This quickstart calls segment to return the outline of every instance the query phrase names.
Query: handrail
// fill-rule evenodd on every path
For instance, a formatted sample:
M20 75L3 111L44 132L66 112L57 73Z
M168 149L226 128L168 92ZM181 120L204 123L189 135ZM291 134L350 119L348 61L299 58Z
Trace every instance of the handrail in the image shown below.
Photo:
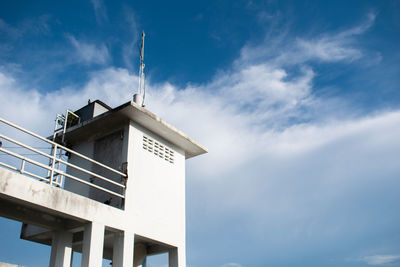
M86 170L80 167L65 161L56 158L56 162L57 161L61 163L76 169L80 171L84 172L93 176L101 179L115 185L120 187L125 188L125 186L124 185L114 181L102 176L92 172L88 170Z
M51 156L41 151L24 144L20 142L8 137L1 134L0 133L0 138L8 141L18 145L34 152L46 157L51 158Z
M60 174L75 180L79 182L83 183L89 186L99 189L103 191L119 197L123 199L125 198L125 196L121 194L116 193L108 189L104 188L92 183L86 181L69 174L62 171L54 170L58 173L60 173Z
M24 161L28 162L37 166L51 171L51 167L45 165L41 163L35 161L26 157L24 157L20 155L5 149L0 147L0 152L3 152L20 159Z
M122 176L126 178L127 176L126 174L116 170L103 164L92 159L84 155L74 151L70 149L55 142L42 137L19 126L15 124L5 120L4 119L0 117L0 122L2 122L17 129L22 131L39 139L55 146L57 146L62 149L66 151L76 155L82 158L98 165L113 172Z
M86 170L80 167L58 158L55 158L55 161L59 162L66 165L91 175L106 181L120 187L124 188L124 185L121 184L109 179L105 177L95 173L88 170ZM0 134L0 138L1 138L13 143L39 154L52 160L54 156L50 155L31 147L13 139ZM53 150L56 151L56 149ZM51 168L47 169L50 170L50 169Z
M21 160L21 164L20 168L12 166L3 162L0 162L0 166L2 166L21 173L27 175L31 176L47 183L61 187L63 183L61 179L66 177L100 190L123 199L125 198L124 193L121 194L87 181L65 172L59 169L60 164L67 166L116 186L126 190L126 185L123 183L119 183L103 176L68 162L57 157L57 150L62 150L66 151L103 168L121 176L122 177L126 178L127 174L114 169L57 143L40 136L21 127L0 117L0 122L4 123L51 145L53 146L50 154L41 151L7 136L0 134L0 139L4 139L21 147L36 153L46 158L50 159L50 164L46 165L32 159L25 157L1 147L0 148L0 152L3 152L11 156ZM28 171L25 168L25 162L35 165L47 171L47 176L43 177Z

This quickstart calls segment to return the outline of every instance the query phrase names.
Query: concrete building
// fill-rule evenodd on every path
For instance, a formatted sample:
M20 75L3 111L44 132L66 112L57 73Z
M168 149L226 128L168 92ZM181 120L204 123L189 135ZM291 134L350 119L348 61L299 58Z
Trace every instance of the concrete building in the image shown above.
M207 152L205 148L140 105L132 101L112 109L100 101L95 101L74 112L68 111L62 119L62 130L54 135L54 142L36 135L2 119L0 122L25 133L51 146L51 153L45 154L37 149L1 134L0 139L4 145L0 150L16 160L8 162L0 162L0 215L9 218L23 222L21 238L51 246L50 266L70 266L73 251L82 253L82 266L101 266L103 259L111 259L113 267L139 266L143 265L147 256L167 252L169 256L169 267L186 267L185 227L185 160ZM6 142L20 146L49 160L48 164L22 156L3 147ZM43 170L41 175L28 168L28 164Z

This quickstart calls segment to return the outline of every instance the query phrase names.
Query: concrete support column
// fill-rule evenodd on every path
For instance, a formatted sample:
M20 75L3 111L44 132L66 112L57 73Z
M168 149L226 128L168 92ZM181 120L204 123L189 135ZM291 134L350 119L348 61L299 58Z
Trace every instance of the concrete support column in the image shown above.
M84 228L84 232L82 252L82 256L81 267L102 267L103 252L104 238L104 233L105 229L104 225L96 222L88 223Z
M112 263L113 263L113 267L132 267L133 265L134 253L134 234L126 231L124 232L118 232L114 234L113 258Z
M182 248L173 248L169 250L169 267L186 267L186 261L185 254Z
M145 244L139 243L137 244L135 244L134 252L134 267L143 266L145 263L147 255L147 248Z
M52 246L49 266L52 267L70 267L71 265L72 249L72 242L73 234L65 231L57 231L53 233L52 242Z

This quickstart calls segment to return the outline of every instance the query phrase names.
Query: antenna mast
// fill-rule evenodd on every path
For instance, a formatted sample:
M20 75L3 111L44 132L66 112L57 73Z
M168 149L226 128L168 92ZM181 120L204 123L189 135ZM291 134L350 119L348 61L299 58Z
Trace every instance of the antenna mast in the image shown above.
M140 51L140 55L139 57L140 61L139 76L139 80L138 93L134 95L134 102L142 106L144 106L145 92L145 73L144 54L144 44L145 34L143 30L142 34L142 38Z

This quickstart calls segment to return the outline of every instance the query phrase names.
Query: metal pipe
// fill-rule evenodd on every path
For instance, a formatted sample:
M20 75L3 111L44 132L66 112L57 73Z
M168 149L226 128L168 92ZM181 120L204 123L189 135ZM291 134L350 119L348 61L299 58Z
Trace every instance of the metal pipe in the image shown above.
M26 160L22 160L21 163L20 173L23 174L24 173L25 161Z
M50 167L43 164L30 159L25 157L21 156L20 155L15 153L2 148L0 148L0 151L6 153L19 159L24 160L35 165L51 171L51 169Z
M13 139L8 137L1 134L0 133L0 138L4 139L15 144L25 148L41 155L49 158L50 160L51 158L52 157L48 154L36 149L22 143Z
M54 155L57 148L56 146L53 153L53 156L47 154L31 147L5 136L0 134L0 138L2 138L30 150L48 158L51 160L55 157L55 162L59 162L65 165L69 166L85 173L96 177L110 183L118 186L122 188L126 188L125 187L124 185L109 179L105 177L92 172L75 165L61 159L56 158ZM50 176L54 175L54 173L51 173ZM51 172L51 168L47 169ZM54 165L52 162L52 166ZM14 154L17 155L19 154Z
M103 188L99 186L86 181L69 174L61 171L57 171L56 169L56 172L72 179L87 185L98 189L111 194L119 197L123 199L125 198L125 196L114 192L105 188Z
M56 159L57 145L55 145L53 149L52 161L51 168L50 181L50 185L52 185L53 181L54 170Z
M60 162L62 162L61 163L76 169L83 172L87 174L89 174L105 181L120 187L123 188L125 188L125 185L119 183L109 179L105 177L87 170L84 169L80 167L67 162L62 160L63 159L55 159Z
M123 195L119 194L107 189L91 183L64 172L60 170L54 170L53 168L53 171L59 174L70 178L85 184L103 191L122 198L126 198ZM3 152L20 159L31 163L37 166L41 167L45 169L51 170L51 168L45 165L38 162L36 162L28 158L26 158L15 153L2 148L0 148L0 151ZM51 185L51 183L52 177L48 177L51 179L47 179L36 175L31 173L28 174L39 179L50 182ZM18 169L4 163L0 163L0 164L6 167L11 167L10 169L16 170L19 171ZM120 187L125 188L125 186L123 185L119 185L113 181L111 181L117 185L122 186Z
M49 182L49 179L48 178L44 178L40 176L27 171L24 171L24 175L28 175L38 179L41 181Z
M65 147L55 142L51 141L25 129L0 117L0 122L2 122L6 124L24 132L37 138L50 144L59 146L60 149L67 151L82 158L87 160L104 168L111 171L124 177L127 177L127 175L123 173L105 165L79 153Z
M123 173L89 158L81 154L40 136L21 127L3 119L0 116L0 122L2 122L49 144L52 145L52 155L43 152L6 136L0 135L1 138L48 158L51 160L51 166L47 166L31 159L24 157L18 154L0 147L0 151L1 151L9 155L22 160L20 169L1 162L0 165L8 168L36 178L42 181L46 181L53 185L61 186L62 181L57 179L53 181L55 175L62 177L62 176L70 178L87 185L121 198L125 198L123 195L102 187L81 179L55 168L56 162L60 167L60 163L78 170L112 184L125 190L126 186L112 180L70 163L61 159L57 158L57 152L58 148L69 152L92 163L100 166L123 177L127 177L127 175ZM25 171L25 161L44 169L48 170L49 178L44 178L35 174ZM77 114L70 112L74 115Z
M18 171L18 168L15 167L2 162L0 162L0 165L4 167L8 168L15 171Z

